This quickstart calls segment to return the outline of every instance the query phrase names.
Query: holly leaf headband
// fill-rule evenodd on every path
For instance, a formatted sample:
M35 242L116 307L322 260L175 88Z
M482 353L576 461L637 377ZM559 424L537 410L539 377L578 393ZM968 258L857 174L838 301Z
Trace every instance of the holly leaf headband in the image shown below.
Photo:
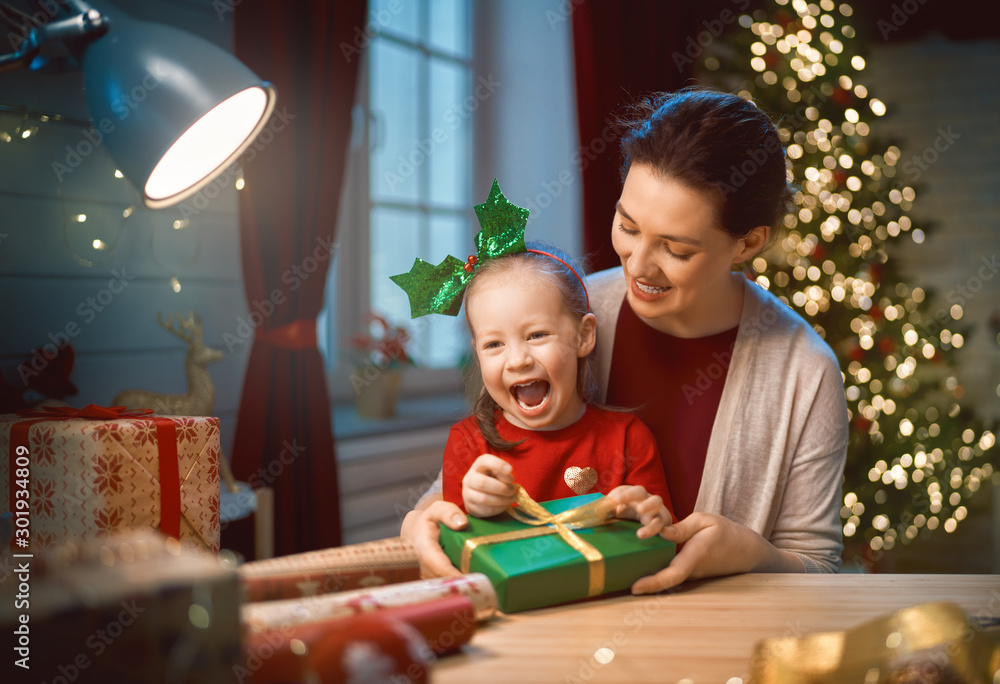
M484 203L474 206L481 228L475 238L477 253L469 256L465 262L450 255L436 266L417 258L409 272L389 277L408 294L412 319L433 313L455 316L460 310L465 289L472 277L477 265L489 259L525 251L524 233L529 211L510 203L501 191L498 182L494 180L488 199Z

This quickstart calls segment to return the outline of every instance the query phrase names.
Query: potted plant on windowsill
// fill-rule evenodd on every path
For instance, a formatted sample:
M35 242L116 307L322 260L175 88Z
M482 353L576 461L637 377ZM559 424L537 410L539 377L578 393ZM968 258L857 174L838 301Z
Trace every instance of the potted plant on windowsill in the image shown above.
M353 367L350 380L354 392L355 404L360 417L372 419L385 419L394 417L404 368L416 365L407 348L411 338L408 330L404 327L391 325L383 316L373 313L369 317L369 333L356 335L349 340L353 358Z

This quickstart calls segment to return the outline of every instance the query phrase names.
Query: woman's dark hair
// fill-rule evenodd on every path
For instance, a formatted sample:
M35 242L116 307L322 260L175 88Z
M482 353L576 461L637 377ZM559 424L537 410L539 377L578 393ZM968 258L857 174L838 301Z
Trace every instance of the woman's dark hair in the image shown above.
M522 252L488 260L478 265L465 293L466 308L478 285L494 277L509 276L523 269L548 280L561 291L563 303L570 315L579 321L590 312L586 290L582 281L583 272L575 261L562 250L553 245L538 241L526 241L526 248L545 252L562 260L566 265L546 255L529 252ZM480 372L473 375L480 382L473 408L473 414L484 437L489 444L498 450L508 450L521 443L504 440L497 431L496 420L500 407L483 386ZM596 358L593 351L585 357L578 360L577 377L577 391L585 403L593 403L599 394L596 379ZM478 371L478 354L473 355Z
M767 115L751 102L733 94L697 87L690 87L675 92L654 94L633 105L619 121L625 129L621 137L622 164L621 175L623 183L632 164L649 165L658 174L669 177L691 188L719 198L717 214L720 228L736 238L746 236L755 226L768 225L775 236L788 210L792 194L787 181L785 153L775 126Z

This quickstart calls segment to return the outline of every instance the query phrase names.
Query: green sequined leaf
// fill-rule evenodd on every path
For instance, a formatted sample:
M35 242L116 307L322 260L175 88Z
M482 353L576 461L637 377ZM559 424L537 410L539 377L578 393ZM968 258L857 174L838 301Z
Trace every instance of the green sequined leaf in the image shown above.
M391 280L401 287L408 295L412 319L432 313L438 313L452 316L457 315L461 307L464 289L471 275L464 270L464 262L452 256L448 256L436 266L417 258L408 273L390 276Z
M504 255L525 251L524 232L530 210L515 205L508 201L501 191L498 183L495 178L487 201L474 207L480 223L481 229L475 238L479 261Z

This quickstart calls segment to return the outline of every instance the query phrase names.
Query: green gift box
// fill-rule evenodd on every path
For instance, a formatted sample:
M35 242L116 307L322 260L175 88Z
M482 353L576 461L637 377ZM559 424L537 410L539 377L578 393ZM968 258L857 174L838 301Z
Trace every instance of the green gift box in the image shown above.
M441 525L441 545L453 564L465 572L479 572L488 576L496 589L501 610L508 613L554 605L629 588L637 579L657 572L667 566L675 553L675 545L659 536L643 540L636 537L640 522L616 519L611 522L573 531L598 552L596 564L603 567L603 581L594 586L591 562L579 551L568 544L552 526L537 527L518 521L505 513L491 518L482 519L469 516L469 525L458 532ZM589 494L540 503L549 513L557 514L602 498L602 494ZM468 568L462 568L463 550L469 540L475 540ZM497 534L515 538L518 534L535 536L496 541L480 539Z

